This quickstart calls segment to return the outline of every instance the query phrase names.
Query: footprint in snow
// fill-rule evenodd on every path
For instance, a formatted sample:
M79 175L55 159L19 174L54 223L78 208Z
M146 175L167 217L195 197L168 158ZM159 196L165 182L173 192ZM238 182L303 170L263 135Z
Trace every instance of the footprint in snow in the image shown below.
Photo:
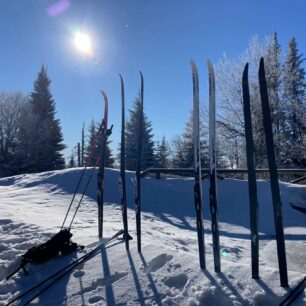
M13 220L7 219L0 219L0 227L2 225L6 225L13 222L11 221Z
M94 304L99 303L100 306L101 304L99 302L103 301L103 298L99 296L94 296L88 299L88 301L89 304Z
M169 277L164 281L165 285L166 285L170 288L182 289L186 284L188 281L188 277L184 274L181 274L177 275Z
M168 255L165 253L163 253L154 258L149 262L147 266L144 267L144 271L145 273L149 273L154 272L160 269L169 261L173 259L173 257L172 255Z
M79 278L85 275L86 274L82 271L77 271L73 273L73 275L75 278Z
M126 272L117 272L114 274L105 276L104 278L99 279L94 283L92 285L93 287L102 286L107 286L115 282L128 275L128 273Z

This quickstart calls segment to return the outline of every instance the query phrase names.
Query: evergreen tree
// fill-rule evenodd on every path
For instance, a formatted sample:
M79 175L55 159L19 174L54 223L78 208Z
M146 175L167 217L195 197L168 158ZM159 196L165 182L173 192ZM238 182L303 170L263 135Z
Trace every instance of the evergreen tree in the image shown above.
M172 166L175 168L184 168L186 164L185 162L184 155L184 146L183 141L181 136L176 136L172 143L173 151Z
M29 112L24 115L26 122L21 132L21 139L22 149L27 166L27 171L32 172L38 172L65 168L65 162L61 151L65 148L59 120L55 118L56 111L55 108L55 103L49 88L51 82L47 75L46 67L42 66L38 74L38 76L34 84L34 91L30 94L29 105Z
M291 166L306 167L306 141L305 137L306 125L306 118L305 81L305 72L302 66L303 60L304 62L303 54L299 54L295 38L292 38L289 43L288 52L284 67L284 98L286 117L286 152L285 156L287 157L286 164Z
M166 141L165 137L164 136L160 142L159 142L157 146L155 155L156 157L156 167L164 168L168 168L170 164L169 155L169 147Z
M88 166L94 166L101 152L102 139L97 134L99 133L101 124L96 124L94 120L91 121L88 131L89 135L89 137L88 144L85 151L86 159L90 158L90 161L88 161ZM105 166L108 167L113 167L114 160L111 153L109 146L110 141L107 141L105 152Z
M126 123L126 133L125 137L126 141L126 168L129 170L136 170L137 162L137 154L138 132L138 117L140 106L140 98L138 97L135 101L132 107L129 111L129 118ZM143 114L142 149L142 158L141 165L143 170L148 168L154 166L155 162L154 153L154 146L152 129L152 123L150 122L145 114Z
M69 164L69 168L73 168L76 167L75 159L74 158L74 154L72 153L70 157Z
M177 138L174 143L174 148L175 146L174 152L173 165L182 168L188 168L193 167L194 163L194 158L193 135L193 116L191 112L183 133L182 136ZM200 121L200 139L201 161L201 167L208 167L209 160L207 138L207 133L205 133L206 130L204 126L203 121Z
M85 150L86 162L89 167L93 167L95 164L98 157L98 139L96 139L97 132L96 127L95 121L93 120L92 120L88 128L88 133L89 137L87 145Z

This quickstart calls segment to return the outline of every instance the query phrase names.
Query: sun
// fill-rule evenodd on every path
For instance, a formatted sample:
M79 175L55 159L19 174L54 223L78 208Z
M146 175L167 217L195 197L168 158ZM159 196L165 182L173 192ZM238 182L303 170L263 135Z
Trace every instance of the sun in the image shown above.
M81 52L90 55L92 52L92 45L90 37L88 34L80 32L77 32L74 37L74 44L77 49Z

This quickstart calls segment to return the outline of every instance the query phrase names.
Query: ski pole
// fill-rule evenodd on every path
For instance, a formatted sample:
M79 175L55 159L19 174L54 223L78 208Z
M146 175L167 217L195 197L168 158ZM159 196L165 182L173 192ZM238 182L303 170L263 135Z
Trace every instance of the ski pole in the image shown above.
M32 301L42 293L52 286L54 283L69 272L73 270L76 266L83 262L97 251L99 247L105 245L119 236L125 231L121 230L114 235L98 245L98 246L86 254L82 256L66 266L62 268L50 276L40 282L19 295L12 300L4 306L12 305L11 304L20 299L26 295L42 285L50 280L55 277L58 276L55 280L53 280L50 284L24 304L25 305L29 304Z

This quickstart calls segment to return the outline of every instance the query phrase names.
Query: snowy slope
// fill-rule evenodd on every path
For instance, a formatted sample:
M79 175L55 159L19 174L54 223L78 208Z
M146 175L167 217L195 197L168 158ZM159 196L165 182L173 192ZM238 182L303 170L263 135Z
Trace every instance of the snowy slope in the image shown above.
M217 275L213 271L213 265L207 180L203 184L207 271L199 270L193 199L193 179L157 179L147 178L143 181L142 198L142 209L143 253L138 255L135 240L131 241L130 252L126 252L124 244L118 241L112 243L93 258L73 271L35 301L40 305L276 305L288 290L280 287L274 235L274 226L269 181L258 181L258 187L260 210L260 281L251 280L250 257L248 193L246 181L227 179L219 182L219 212L222 260L222 273ZM2 279L17 266L18 256L24 253L29 247L45 241L60 229L67 208L70 202L77 181L81 173L81 169L67 170L17 176L0 180L0 305L4 305L19 293L82 254L77 254L55 259L43 265L33 265L29 268L30 276L25 277L22 272L7 281ZM306 216L291 208L288 202L306 203L306 187L282 183L281 187L290 285L294 284L306 274L305 259L306 250L305 235ZM86 245L88 250L97 243L97 225L96 182L95 174L73 226L74 241ZM106 195L104 237L110 237L122 227L118 187L118 170L107 170L105 179ZM136 240L133 205L133 173L127 173L128 209L130 233ZM302 305L306 303L306 298L302 296L295 305ZM91 169L87 169L85 181L90 174Z

